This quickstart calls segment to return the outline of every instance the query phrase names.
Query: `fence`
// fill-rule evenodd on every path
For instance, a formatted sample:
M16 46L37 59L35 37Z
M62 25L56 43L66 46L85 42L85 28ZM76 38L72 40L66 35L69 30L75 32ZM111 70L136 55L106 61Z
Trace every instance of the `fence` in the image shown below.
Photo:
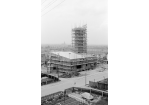
M101 90L108 90L108 84L106 83L99 82L95 82L89 81L89 86L93 88L95 88Z
M108 97L108 92L100 90L97 90L85 88L75 87L71 87L73 88L69 88L65 90L65 94L67 95L74 92L82 92L80 93L86 92L94 94L103 96L104 97Z

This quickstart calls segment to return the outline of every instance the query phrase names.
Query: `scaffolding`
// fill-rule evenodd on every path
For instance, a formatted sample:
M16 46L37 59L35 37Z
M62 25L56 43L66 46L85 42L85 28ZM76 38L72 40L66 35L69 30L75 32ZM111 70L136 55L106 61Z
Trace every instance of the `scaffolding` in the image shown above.
M74 52L79 53L87 53L87 25L85 25L81 27L76 27L72 29L72 47Z
M96 67L97 63L97 58L93 56L88 57L84 58L76 58L72 59L66 58L60 55L55 54L51 54L50 63L50 69L51 73L52 71L67 72L72 72L76 71L74 72L78 71L76 72L83 71L93 69Z

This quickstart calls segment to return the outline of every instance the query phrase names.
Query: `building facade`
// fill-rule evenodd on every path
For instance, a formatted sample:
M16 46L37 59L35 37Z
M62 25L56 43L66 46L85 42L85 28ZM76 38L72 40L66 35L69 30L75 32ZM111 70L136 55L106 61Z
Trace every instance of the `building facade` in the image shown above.
M108 89L108 78L105 79L97 82L89 81L89 86L93 88L95 88L101 90L107 91Z
M41 65L45 64L46 58L46 54L42 53L41 56Z
M90 55L78 54L71 52L53 52L51 53L50 62L50 71L53 72L51 71L67 72L74 72L78 71L76 72L83 71L93 69L96 67L97 63L97 57Z

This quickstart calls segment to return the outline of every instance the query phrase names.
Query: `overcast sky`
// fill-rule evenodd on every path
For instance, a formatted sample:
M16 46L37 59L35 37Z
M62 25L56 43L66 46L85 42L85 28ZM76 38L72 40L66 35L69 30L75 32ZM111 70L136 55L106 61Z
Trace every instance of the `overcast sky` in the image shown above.
M108 0L62 0L41 0L41 16L42 14L41 21L41 44L63 44L64 42L67 44L71 44L71 30L73 27L82 25L86 23L87 23L87 35L88 45L107 45L108 43Z

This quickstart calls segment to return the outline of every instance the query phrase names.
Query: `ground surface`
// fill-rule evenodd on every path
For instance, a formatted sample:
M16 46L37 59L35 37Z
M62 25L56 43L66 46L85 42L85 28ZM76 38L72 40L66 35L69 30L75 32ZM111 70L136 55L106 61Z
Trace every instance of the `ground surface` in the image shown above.
M106 70L108 69L108 65L106 64L101 64L97 65L97 66L95 70L89 70L86 72L87 71L78 72L82 75L85 75L85 73L89 74L95 71L100 71L98 72L105 70ZM47 73L47 69L46 67L41 67L42 74L43 73ZM49 73L52 75L58 77L58 75L57 73ZM60 73L59 73L60 76L62 74ZM50 67L49 70L48 71L50 71ZM105 68L105 69L104 70L104 68Z
M84 86L85 84L85 78L86 76L86 84L89 84L89 81L98 81L103 79L107 77L108 77L108 71L106 70L102 72L99 72L99 68L94 69L96 70L87 71L86 73L88 74L85 76L71 78L60 78L61 81L53 84L46 85L41 87L41 96L43 96L54 93L59 91L63 91L68 88L75 86L77 87ZM85 74L85 72L81 72L83 73L81 74Z

